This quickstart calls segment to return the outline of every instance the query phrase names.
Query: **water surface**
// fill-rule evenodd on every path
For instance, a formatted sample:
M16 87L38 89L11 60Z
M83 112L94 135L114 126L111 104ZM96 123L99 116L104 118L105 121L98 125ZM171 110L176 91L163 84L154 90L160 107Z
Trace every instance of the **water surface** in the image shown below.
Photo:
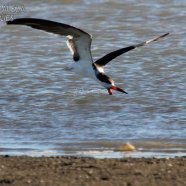
M186 1L152 1L118 1L103 0L99 1L56 1L33 1L27 2L19 1L19 4L24 5L25 11L12 15L16 17L34 17L53 20L76 26L83 29L93 35L92 52L94 60L113 50L141 42L163 33L170 32L170 36L147 46L130 52L119 57L106 66L106 72L113 77L117 85L126 90L129 94L127 95L115 92L113 96L108 95L106 90L92 80L69 71L65 69L73 62L70 53L66 46L65 38L25 27L17 26L5 26L2 22L0 29L0 109L0 154L28 154L41 152L42 156L49 151L51 155L60 154L67 154L95 150L102 151L114 151L119 145L128 141L136 145L137 149L149 152L153 149L158 152L165 148L169 153L174 151L178 155L185 155L186 135L186 64L185 60L186 46L186 28L185 24L186 14ZM147 145L149 141L157 145Z

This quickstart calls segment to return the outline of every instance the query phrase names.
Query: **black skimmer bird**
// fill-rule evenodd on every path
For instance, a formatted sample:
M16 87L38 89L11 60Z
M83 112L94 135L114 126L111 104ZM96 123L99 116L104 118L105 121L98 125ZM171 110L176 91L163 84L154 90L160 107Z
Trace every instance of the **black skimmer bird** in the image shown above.
M104 66L112 60L122 54L134 49L145 45L153 41L156 41L168 35L169 33L164 34L147 41L141 43L136 45L134 45L116 50L107 54L101 58L94 62L93 61L91 53L91 43L92 39L91 35L84 31L80 29L66 24L42 19L30 18L19 18L21 19L16 19L8 21L7 22L8 25L25 25L37 29L60 35L67 37L67 45L71 52L73 57L74 62L74 69L86 76L91 77L107 89L109 94L112 95L113 90L128 94L124 90L115 85L111 77L107 76L104 71Z

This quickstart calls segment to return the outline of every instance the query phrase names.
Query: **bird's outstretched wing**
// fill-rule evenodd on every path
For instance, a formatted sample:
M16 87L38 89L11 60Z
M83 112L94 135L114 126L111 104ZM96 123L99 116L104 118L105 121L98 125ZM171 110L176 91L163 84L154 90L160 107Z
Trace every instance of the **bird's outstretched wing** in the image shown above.
M94 63L100 66L104 66L112 60L117 57L121 55L122 55L122 54L134 49L145 45L153 41L155 41L159 40L159 39L164 37L170 34L168 33L164 33L166 34L161 35L150 40L148 40L139 44L130 46L128 47L119 49L115 51L109 53L104 56L96 61Z
M12 25L24 25L29 26L33 28L41 30L55 34L61 35L63 36L67 36L68 40L67 41L67 45L69 48L73 56L74 61L78 61L86 55L89 55L90 59L92 59L90 50L91 42L92 40L90 35L84 31L80 29L66 24L42 19L30 18L19 18L21 19L16 19L9 21L7 21L7 24Z

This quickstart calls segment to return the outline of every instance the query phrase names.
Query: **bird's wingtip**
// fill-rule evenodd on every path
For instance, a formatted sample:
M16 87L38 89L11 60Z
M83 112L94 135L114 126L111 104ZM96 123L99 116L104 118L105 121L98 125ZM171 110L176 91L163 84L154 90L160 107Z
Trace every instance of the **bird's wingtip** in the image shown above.
M16 20L19 20L17 19L11 19L7 21L6 22L7 25L13 24L16 24Z
M6 24L11 24L12 20L8 20L7 22L6 20Z
M168 32L162 35L162 37L164 37L171 34L169 33L171 32Z

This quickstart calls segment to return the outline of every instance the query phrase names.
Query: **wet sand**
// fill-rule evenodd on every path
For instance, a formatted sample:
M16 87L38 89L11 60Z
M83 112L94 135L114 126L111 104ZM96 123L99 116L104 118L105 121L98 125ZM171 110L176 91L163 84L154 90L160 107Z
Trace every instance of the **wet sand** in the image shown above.
M31 157L21 156L17 157L9 156L0 156L0 185L7 186L7 185L24 186L28 185L39 186L45 185L46 186L72 186L70 185L79 186L127 186L182 186L186 185L186 157L169 158L165 159L147 158L133 158L111 159L79 158L81 157Z

